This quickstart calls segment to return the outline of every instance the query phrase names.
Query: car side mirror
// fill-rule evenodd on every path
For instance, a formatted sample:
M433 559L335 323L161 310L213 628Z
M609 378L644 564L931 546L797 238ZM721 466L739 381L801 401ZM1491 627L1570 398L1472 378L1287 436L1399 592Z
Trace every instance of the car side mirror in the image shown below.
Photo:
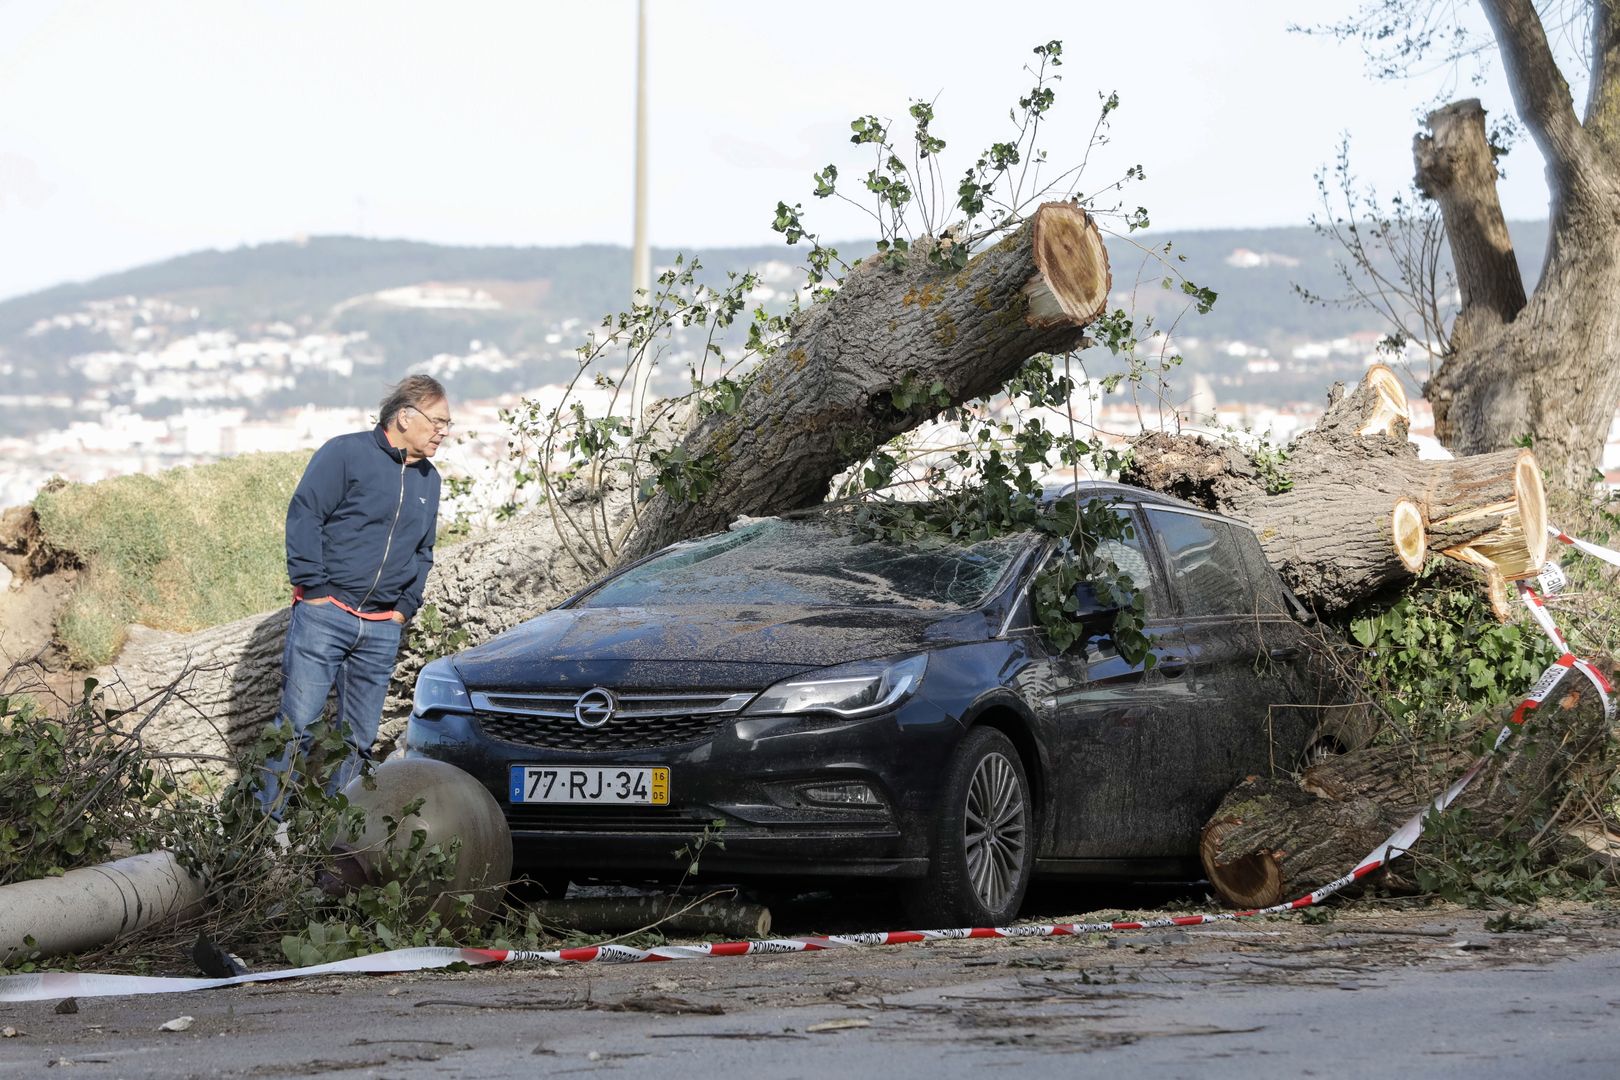
M1119 604L1104 601L1100 596L1093 582L1081 581L1074 586L1075 617L1083 629L1082 639L1087 640L1099 636L1106 636L1110 633L1116 616L1121 609Z

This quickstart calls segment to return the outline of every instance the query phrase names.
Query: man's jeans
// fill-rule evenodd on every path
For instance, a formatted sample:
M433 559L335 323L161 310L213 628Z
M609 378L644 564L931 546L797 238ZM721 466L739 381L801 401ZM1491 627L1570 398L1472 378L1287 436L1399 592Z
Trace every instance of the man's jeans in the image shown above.
M295 753L307 757L315 741L314 727L335 684L337 691L337 725L348 746L344 760L333 770L324 788L328 795L338 792L358 774L361 761L375 740L389 681L398 654L402 626L391 620L363 620L330 603L296 602L286 634L282 670L282 692L277 724L291 724L292 737L282 751L263 765L258 801L266 813L279 821L284 814L287 792L300 785L293 761Z

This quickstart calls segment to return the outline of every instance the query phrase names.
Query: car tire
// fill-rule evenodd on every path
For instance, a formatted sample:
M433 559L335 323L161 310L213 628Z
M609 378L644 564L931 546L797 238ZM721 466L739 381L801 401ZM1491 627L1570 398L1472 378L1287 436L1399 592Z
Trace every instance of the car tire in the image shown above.
M992 727L972 728L958 747L948 767L940 801L933 812L929 872L909 891L907 911L917 928L946 928L1006 925L1016 917L1032 876L1036 834L1030 788L1021 759L1008 736Z

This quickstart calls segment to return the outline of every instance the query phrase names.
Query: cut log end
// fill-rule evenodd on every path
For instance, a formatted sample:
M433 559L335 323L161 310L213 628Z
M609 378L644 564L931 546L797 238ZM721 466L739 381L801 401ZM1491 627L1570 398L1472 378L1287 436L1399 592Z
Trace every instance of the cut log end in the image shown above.
M1535 455L1528 450L1506 451L1460 459L1450 465L1443 491L1430 492L1430 506L1444 505L1446 512L1431 517L1430 544L1446 556L1515 582L1537 576L1545 565L1548 545L1546 497Z
M1092 217L1073 202L1043 203L1034 216L1031 244L1038 274L1025 284L1023 291L1029 301L1026 322L1032 327L1047 329L1068 325L1083 326L1090 324L1105 311L1112 278L1101 233Z
M1283 902L1284 883L1280 857L1274 852L1258 851L1217 862L1217 853L1221 851L1223 838L1239 826L1240 822L1219 818L1208 823L1201 834L1200 855L1206 875L1219 896L1234 907L1249 909L1266 907Z
M1525 538L1530 569L1527 577L1539 573L1546 563L1549 538L1547 527L1547 502L1539 466L1532 451L1522 450L1515 464L1513 484Z
M1405 439L1410 421L1410 409L1406 393L1394 372L1384 364L1374 364L1367 370L1362 383L1371 396L1371 405L1358 431L1359 436L1382 435Z
M1414 500L1400 499L1394 506L1391 518L1391 530L1394 547L1403 565L1414 574L1421 570L1427 553L1426 525L1421 507Z

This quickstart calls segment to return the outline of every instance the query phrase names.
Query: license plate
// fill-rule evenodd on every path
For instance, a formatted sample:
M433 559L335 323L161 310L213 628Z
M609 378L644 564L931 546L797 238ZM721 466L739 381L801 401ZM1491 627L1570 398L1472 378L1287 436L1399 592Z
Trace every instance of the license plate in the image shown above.
M666 767L558 767L512 766L510 770L509 801L515 803L638 805L664 806L669 804L670 770Z

